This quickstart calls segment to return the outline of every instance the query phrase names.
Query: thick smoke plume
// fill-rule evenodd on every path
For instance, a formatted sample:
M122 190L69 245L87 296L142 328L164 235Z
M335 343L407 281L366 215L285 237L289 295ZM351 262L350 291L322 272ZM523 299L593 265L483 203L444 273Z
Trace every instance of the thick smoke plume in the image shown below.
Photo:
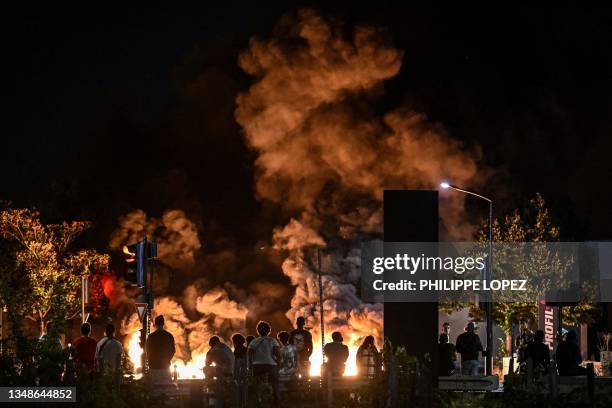
M120 250L124 245L138 241L146 234L150 239L153 234L157 237L158 249L158 258L161 264L179 270L178 273L189 276L191 283L184 287L181 292L177 292L176 287L181 288L180 281L175 279L172 287L166 283L157 292L152 316L161 315L165 316L166 328L174 335L177 351L175 357L185 363L207 351L209 338L213 335L221 335L227 338L235 331L244 330L248 309L236 301L231 299L227 291L202 279L195 279L190 271L198 269L196 264L201 246L196 225L180 210L167 210L160 219L149 217L141 210L136 210L119 219L119 228L113 233L109 245L116 250ZM130 313L123 320L122 333L128 337L140 329L141 325L132 308ZM132 298L123 289L122 282L115 282L115 291L122 296L114 303L127 302ZM156 280L165 277L166 282L170 280L165 270L156 267Z
M287 225L278 227L272 236L276 247L289 252L282 269L296 288L287 317L306 316L311 326L317 328L319 324L315 307L318 301L318 287L310 247L325 246L323 260L326 323L329 329L360 335L375 333L380 340L382 329L382 306L361 303L356 289L359 278L359 240L380 236L382 229L382 195L385 188L435 188L441 180L447 178L458 184L469 185L476 173L477 152L466 152L459 142L448 137L441 126L428 121L425 115L403 107L382 115L376 114L369 104L383 89L384 81L396 75L401 67L403 53L390 45L382 31L371 27L357 27L347 36L345 26L332 23L311 10L302 10L281 20L269 40L253 38L239 59L240 66L257 80L249 90L237 97L236 119L242 127L249 146L257 152L256 193L260 199L275 202L294 216ZM442 221L450 237L465 236L468 229L461 221L464 200L456 194L443 206Z
M171 210L165 211L160 219L148 218L143 210L135 210L119 219L119 228L112 234L109 246L113 249L117 249L128 243L136 243L146 235L150 240L154 235L158 244L158 257L166 264L174 268L183 269L192 267L195 262L195 255L201 247L196 225L186 217L184 212L180 210Z

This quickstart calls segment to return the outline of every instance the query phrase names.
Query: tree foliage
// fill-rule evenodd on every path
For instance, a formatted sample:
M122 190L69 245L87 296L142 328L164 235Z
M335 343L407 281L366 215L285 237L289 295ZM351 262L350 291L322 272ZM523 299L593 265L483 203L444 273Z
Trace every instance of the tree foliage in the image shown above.
M495 243L546 242L555 242L560 241L561 235L560 227L555 224L544 199L540 194L536 194L527 207L522 209L516 209L493 220L493 239ZM548 250L545 245L535 247L526 261L513 262L507 261L512 264L512 270L533 282L540 282L544 287L540 288L541 293L545 292L547 283L559 286L561 278L555 274L570 267L568 260L561 258L558 254ZM522 301L515 299L511 301L495 301L492 308L494 320L507 335L511 334L512 327L522 320L537 324L538 308L537 301L530 299ZM591 323L599 317L600 309L596 306L584 301L577 305L563 308L563 323L571 325L582 323ZM522 259L523 253L518 249L518 255L507 252L512 250L501 248L496 254L494 261L494 279L502 278L504 273L503 268L504 261L498 258L505 257L509 259ZM461 302L446 302L441 309L449 314L468 306ZM484 311L472 303L469 307L471 318L479 321L484 319ZM486 242L488 238L488 224L484 221L477 233L476 237L479 242Z
M59 322L71 319L78 314L80 302L81 277L107 269L109 260L108 256L91 249L69 250L72 243L85 231L91 227L91 223L84 221L63 222L59 224L43 224L37 211L28 209L15 209L9 208L0 212L0 236L6 241L2 244L11 260L3 266L4 270L0 278L0 295L11 308L14 315L21 315L38 323L42 332L46 322L51 320Z

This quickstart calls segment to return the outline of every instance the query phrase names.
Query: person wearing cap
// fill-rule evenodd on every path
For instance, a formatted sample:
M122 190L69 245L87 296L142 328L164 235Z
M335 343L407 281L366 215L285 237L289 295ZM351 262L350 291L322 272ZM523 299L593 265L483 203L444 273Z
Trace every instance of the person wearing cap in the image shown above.
M156 330L148 336L146 343L146 349L147 357L151 374L155 381L164 382L170 381L170 367L172 359L176 351L174 338L171 333L165 330L165 321L163 315L158 315L154 321Z
M456 344L456 350L461 356L461 371L462 375L469 375L474 376L479 375L479 370L480 366L479 359L479 352L484 351L479 336L475 333L476 327L475 322L470 322L466 327L465 332L458 336Z

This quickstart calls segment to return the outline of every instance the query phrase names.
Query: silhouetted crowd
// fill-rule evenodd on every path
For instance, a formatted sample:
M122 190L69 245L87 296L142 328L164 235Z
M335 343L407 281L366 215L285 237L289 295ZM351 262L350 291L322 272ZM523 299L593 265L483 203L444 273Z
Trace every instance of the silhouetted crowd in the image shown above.
M89 323L83 323L80 329L81 335L64 350L58 337L50 334L53 329L53 323L49 322L45 327L45 331L39 340L41 345L46 351L46 357L38 362L40 375L39 386L58 386L62 381L70 382L80 374L103 374L112 377L114 387L118 388L120 381L121 361L123 353L123 347L120 341L115 338L115 328L113 324L108 324L105 328L104 336L98 341L90 337L91 327Z
M310 357L313 351L312 335L305 327L305 319L299 316L296 321L296 327L292 332L280 331L275 338L271 336L272 328L268 322L260 321L255 328L259 337L247 336L237 333L232 336L233 351L215 335L209 341L210 349L206 356L205 374L217 377L215 393L222 396L227 386L233 381L237 389L238 406L244 406L246 400L247 378L251 376L267 381L273 390L274 405L278 405L279 397L279 381L309 377L310 367ZM324 346L323 351L326 361L322 368L323 375L340 376L344 374L346 363L349 357L349 348L343 342L343 338L341 332L333 332L332 341ZM375 345L374 336L367 336L357 351L356 362L360 376L374 378L380 374L382 363L381 356ZM216 404L222 404L221 400Z
M442 332L439 337L438 350L438 376L450 376L456 374L475 376L480 374L479 354L484 353L482 344L476 332L477 327L475 323L469 322L466 327L464 332L457 337L456 345L450 343L450 324L445 322L442 326ZM543 373L548 371L551 364L551 355L549 346L544 343L545 337L543 330L531 331L526 321L521 321L519 327L519 333L515 341L517 367L519 372L526 372L528 360L530 361L535 372ZM577 343L576 331L570 330L562 338L555 351L554 360L558 374L562 376L586 375L586 369L580 365L582 361L580 349ZM457 369L457 354L461 356L460 370Z
M275 337L271 336L272 328L268 322L260 321L256 327L257 337L236 333L231 338L231 347L223 342L217 335L209 339L209 349L205 358L204 374L208 378L214 378L215 395L223 395L231 383L236 390L238 406L245 406L247 397L247 381L250 376L267 382L273 390L274 404L279 404L279 381L309 379L311 366L310 359L313 352L313 336L306 327L304 317L297 317L296 328L290 332L280 330ZM104 335L99 341L91 337L91 327L88 322L81 325L81 336L64 350L58 337L50 336L53 323L49 323L39 341L48 349L64 357L49 361L40 380L41 385L58 385L67 375L88 374L92 375L103 374L112 377L114 387L119 388L121 373L121 365L124 352L122 344L115 336L115 326L109 323L105 328ZM154 321L155 330L146 338L145 346L149 378L152 384L167 384L172 382L171 364L176 351L173 335L165 329L164 316L158 315ZM350 352L340 332L333 332L329 343L323 347L324 362L321 368L322 376L343 376ZM373 336L366 336L357 351L355 359L359 377L369 379L377 378L382 372L382 358ZM222 406L223 401L219 399L216 406Z

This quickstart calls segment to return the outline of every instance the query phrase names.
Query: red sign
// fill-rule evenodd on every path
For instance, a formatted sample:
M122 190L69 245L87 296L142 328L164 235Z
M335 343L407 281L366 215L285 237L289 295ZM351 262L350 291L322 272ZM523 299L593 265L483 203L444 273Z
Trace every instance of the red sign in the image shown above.
M544 331L545 337L544 342L552 352L556 349L557 341L557 329L559 318L558 307L548 305L543 301L539 301L539 323L538 325L539 329Z
M142 322L147 309L148 305L147 303L135 303L136 310L138 314L139 320Z

